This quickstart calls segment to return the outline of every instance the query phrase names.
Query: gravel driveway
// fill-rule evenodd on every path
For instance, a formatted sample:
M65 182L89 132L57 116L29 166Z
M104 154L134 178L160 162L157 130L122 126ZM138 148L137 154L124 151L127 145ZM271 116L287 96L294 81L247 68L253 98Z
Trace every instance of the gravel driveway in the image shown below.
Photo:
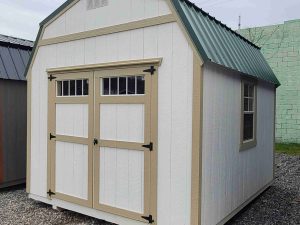
M261 225L280 224L280 225L287 224L300 224L300 156L289 156L279 153L276 157L276 162L277 166L275 183L265 192L230 221L226 224L243 225L253 225L257 224ZM20 187L13 190L4 190L0 192L0 225L26 224L30 225L45 224L58 225L84 224L112 225L109 223L91 218L65 210L61 211L52 210L50 206L28 199L25 193L24 187Z

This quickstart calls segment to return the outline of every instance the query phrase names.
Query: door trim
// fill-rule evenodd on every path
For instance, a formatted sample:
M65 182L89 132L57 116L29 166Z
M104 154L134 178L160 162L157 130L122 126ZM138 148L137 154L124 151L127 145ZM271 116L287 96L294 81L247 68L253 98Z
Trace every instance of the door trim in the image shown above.
M92 208L93 198L93 177L92 179L93 171L93 133L94 129L93 125L94 107L94 79L93 72L82 72L78 73L74 73L56 74L58 75L56 79L51 81L50 79L48 82L48 134L56 134L56 103L69 104L81 104L83 103L88 104L89 109L88 116L88 138L74 137L67 136L61 135L56 135L55 140L48 137L48 159L47 170L48 174L47 185L47 191L50 190L55 193L54 198L66 201L80 205ZM88 198L87 200L75 197L60 193L56 193L55 175L56 161L55 163L56 153L56 141L61 141L71 143L85 144L88 145L88 175L89 173L88 182ZM89 95L85 97L56 97L56 81L60 80L69 79L85 79L85 78L89 79ZM47 197L51 200L51 195Z

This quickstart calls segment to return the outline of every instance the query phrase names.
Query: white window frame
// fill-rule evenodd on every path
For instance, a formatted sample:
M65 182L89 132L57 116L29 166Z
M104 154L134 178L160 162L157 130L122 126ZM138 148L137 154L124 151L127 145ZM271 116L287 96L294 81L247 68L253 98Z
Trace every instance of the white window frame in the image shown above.
M257 86L257 82L253 80L246 79L242 79L241 84L241 130L240 134L241 136L240 138L241 142L240 146L240 150L246 150L252 148L254 148L257 144L257 136L256 138L257 132ZM244 140L244 115L246 115L247 114L253 114L253 138L248 140ZM244 93L245 84L253 85L253 97L245 96ZM245 99L253 99L253 109L250 111L245 111L244 108L244 103Z

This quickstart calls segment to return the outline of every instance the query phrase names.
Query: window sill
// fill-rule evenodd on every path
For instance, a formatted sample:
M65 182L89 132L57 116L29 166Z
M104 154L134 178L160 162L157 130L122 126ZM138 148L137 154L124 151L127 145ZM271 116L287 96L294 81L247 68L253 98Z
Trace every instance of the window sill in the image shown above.
M254 140L250 141L241 143L240 147L240 151L243 151L254 148L255 146L256 148L257 142L256 140Z

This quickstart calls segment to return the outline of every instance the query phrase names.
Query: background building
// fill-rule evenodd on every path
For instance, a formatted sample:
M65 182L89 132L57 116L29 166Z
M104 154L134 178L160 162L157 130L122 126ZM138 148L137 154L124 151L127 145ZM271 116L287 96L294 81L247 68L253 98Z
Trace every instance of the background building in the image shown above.
M244 29L240 30L240 33L248 39L261 47L264 55L281 83L281 86L277 89L276 128L276 142L300 143L300 19L287 21L282 24L269 26Z
M24 75L25 69L31 53L33 42L8 36L0 35L0 188L21 183L25 181L26 173L26 108L27 110L26 104L27 88L26 79Z

